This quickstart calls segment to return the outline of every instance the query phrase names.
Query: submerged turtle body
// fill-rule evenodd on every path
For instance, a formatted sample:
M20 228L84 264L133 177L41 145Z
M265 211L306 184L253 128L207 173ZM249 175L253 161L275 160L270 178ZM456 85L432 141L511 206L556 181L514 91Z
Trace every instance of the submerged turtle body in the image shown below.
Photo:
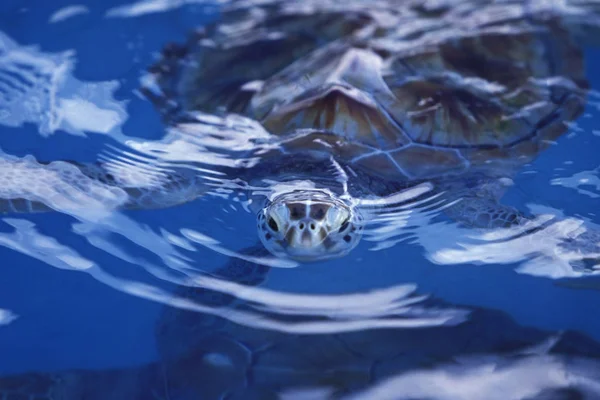
M360 2L344 11L331 5L278 3L256 8L240 17L241 10L225 12L223 21L193 37L187 47L176 49L172 47L152 70L160 92L149 93L158 101L173 107L160 107L171 118L174 112L199 110L241 113L259 121L271 134L281 137L284 150L294 152L313 151L335 156L339 162L396 180L413 180L439 178L479 171L494 176L511 174L567 131L567 123L580 115L585 101L584 92L587 87L582 52L572 35L555 19L528 14L526 4L503 10L485 2L454 8L440 8L433 12L413 4L388 1L372 6Z
M408 287L402 306L406 311L407 327L302 334L260 329L232 323L225 318L236 309L252 310L248 304L232 305L232 297L191 285L178 290L178 296L205 306L221 307L220 318L177 308L166 308L159 321L156 333L161 359L144 366L107 370L78 370L50 373L32 373L0 378L0 394L4 400L16 400L26 398L45 400L163 399L176 400L219 400L223 399L264 400L288 398L306 398L318 400L363 398L392 399L437 398L469 399L473 397L470 381L476 381L477 394L485 398L520 400L525 392L535 399L560 398L596 399L600 394L597 385L599 374L600 344L579 333L567 332L556 334L519 325L501 312L481 309L467 311L454 309L447 304L412 294ZM220 277L250 284L258 284L264 279L265 269L253 264L232 260L228 265L215 271ZM285 315L280 326L302 326L302 316ZM317 323L334 323L345 319L323 316ZM507 380L518 381L520 385L503 385ZM260 319L271 317L266 313L254 315ZM260 254L261 250L253 249L250 254ZM416 324L409 330L411 317Z
M519 325L500 312L488 310L456 310L443 303L429 300L422 303L412 294L405 299L407 308L406 327L382 329L366 329L314 334L287 333L239 325L226 320L178 309L166 309L158 325L157 336L163 357L161 368L170 399L194 399L201 394L203 399L258 399L305 398L318 400L333 399L352 399L352 395L377 386L392 378L402 377L409 381L378 396L364 394L356 398L385 398L394 399L437 398L446 393L440 388L426 388L437 383L436 375L440 374L452 382L472 375L475 380L481 379L481 393L498 390L492 371L502 374L511 373L513 363L528 360L540 367L542 376L552 374L552 362L566 363L558 369L574 376L586 376L593 381L599 379L595 358L600 357L600 344L580 334L569 332L554 337L540 330ZM238 260L214 272L231 280L230 271L246 269L245 278L261 276L266 272ZM178 294L205 305L209 295L211 305L232 305L227 301L215 302L210 293L200 288L188 287L180 290ZM558 394L568 386L550 379L538 382L534 379L526 384L539 385L534 391L546 387L548 394ZM594 399L600 393L593 387L590 393L575 379L568 385L574 397ZM281 324L293 331L293 325L302 325L302 317L287 314ZM520 390L507 390L498 399L522 399ZM458 390L453 398L468 399L471 393ZM333 316L318 322L334 323L344 319ZM577 362L590 362L589 367L578 370ZM423 385L414 387L410 382L418 382L421 375ZM221 314L225 318L232 308L224 308ZM247 310L252 308L242 303L238 307ZM410 318L415 318L416 323L411 329ZM491 383L485 378L489 372ZM427 396L414 394L428 392ZM268 313L260 318L270 318Z

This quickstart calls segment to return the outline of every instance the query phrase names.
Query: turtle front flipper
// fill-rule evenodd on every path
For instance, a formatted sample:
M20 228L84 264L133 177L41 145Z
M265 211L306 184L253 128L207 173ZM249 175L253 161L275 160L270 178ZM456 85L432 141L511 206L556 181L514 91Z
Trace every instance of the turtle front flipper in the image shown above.
M122 165L110 162L85 164L69 161L39 162L28 156L23 158L14 158L0 159L0 213L27 213L47 211L86 212L97 210L163 208L177 205L194 199L206 192L206 187L193 169L181 168Z
M445 214L450 218L468 227L490 229L519 228L516 232L518 240L531 240L528 247L532 253L552 246L552 257L558 257L568 262L574 271L581 273L597 272L600 267L600 230L581 224L581 221L555 218L548 221L538 220L539 216L527 214L513 207L501 204L494 198L490 196L467 195L461 198L451 206L444 210Z
M156 399L168 399L158 364L151 364L137 368L106 370L77 370L53 373L29 373L0 377L0 399L7 400L35 399L40 400L94 400L117 399L139 400Z
M495 199L478 197L479 196L465 196L449 207L444 210L446 215L450 218L464 225L475 228L485 228L489 229L508 228L522 225L530 220L525 214L515 208L498 203Z

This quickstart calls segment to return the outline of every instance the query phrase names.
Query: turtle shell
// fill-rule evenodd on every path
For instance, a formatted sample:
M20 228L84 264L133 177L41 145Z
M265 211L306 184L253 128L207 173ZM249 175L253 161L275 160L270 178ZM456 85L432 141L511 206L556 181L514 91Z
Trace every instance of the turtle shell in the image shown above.
M258 329L222 320L217 325L214 318L205 314L177 309L166 309L161 320L164 325L157 338L162 349L172 346L188 346L177 357L169 359L170 354L160 354L167 359L161 369L161 384L168 388L170 398L243 399L279 399L306 390L304 398L337 399L383 382L392 377L417 370L425 370L466 360L470 356L479 356L491 353L506 361L518 358L518 352L525 351L522 355L531 355L533 349L549 340L553 342L553 352L589 357L600 355L600 345L582 335L571 332L557 338L554 334L516 324L512 319L498 311L477 309L470 312L467 322L442 326L425 326L410 328L370 329L329 333L300 334ZM206 299L207 292L199 290L193 291L185 289L183 295L201 303ZM430 315L439 317L447 305L435 300L425 306L432 307ZM288 315L285 320L290 326L303 324L292 315ZM219 315L224 316L232 310L224 307ZM256 318L268 317L268 314L257 314ZM325 318L321 321L325 324L329 321ZM209 294L208 302L213 303ZM419 319L419 311L414 316Z
M167 53L152 70L160 91L150 94L164 105L167 98L177 111L200 110L240 113L260 121L271 134L281 137L281 148L286 151L310 151L332 154L345 163L389 178L400 179L420 179L462 173L469 169L491 169L517 167L532 160L536 155L568 130L568 123L581 115L585 101L586 82L582 52L569 31L555 18L527 13L524 5L513 4L504 6L482 1L451 7L442 2L432 8L421 2L390 1L372 2L354 1L342 9L331 4L271 2L261 7L235 8L224 13L223 21L205 30L186 46Z

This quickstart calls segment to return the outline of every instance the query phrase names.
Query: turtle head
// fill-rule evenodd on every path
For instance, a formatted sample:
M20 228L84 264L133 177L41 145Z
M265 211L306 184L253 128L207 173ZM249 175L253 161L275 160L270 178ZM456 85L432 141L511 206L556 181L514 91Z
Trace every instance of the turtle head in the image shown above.
M332 194L317 190L295 190L295 191L279 195L266 205L258 214L258 232L261 240L266 249L276 256L283 256L300 261L317 261L344 256L350 252L358 243L362 235L362 219L357 210Z

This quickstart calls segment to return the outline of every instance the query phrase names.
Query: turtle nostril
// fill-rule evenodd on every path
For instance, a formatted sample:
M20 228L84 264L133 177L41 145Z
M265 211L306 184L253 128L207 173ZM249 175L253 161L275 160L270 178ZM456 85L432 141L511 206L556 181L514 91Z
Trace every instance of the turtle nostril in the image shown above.
M268 225L273 231L278 232L278 226L276 222L273 218L269 218L268 223Z
M304 223L300 223L299 226L299 227L302 231L305 227Z
M313 223L310 224L310 229L313 230L317 229L316 228L315 224Z
M344 231L348 228L350 220L350 218L347 218L342 224L339 229L338 232L340 233Z

